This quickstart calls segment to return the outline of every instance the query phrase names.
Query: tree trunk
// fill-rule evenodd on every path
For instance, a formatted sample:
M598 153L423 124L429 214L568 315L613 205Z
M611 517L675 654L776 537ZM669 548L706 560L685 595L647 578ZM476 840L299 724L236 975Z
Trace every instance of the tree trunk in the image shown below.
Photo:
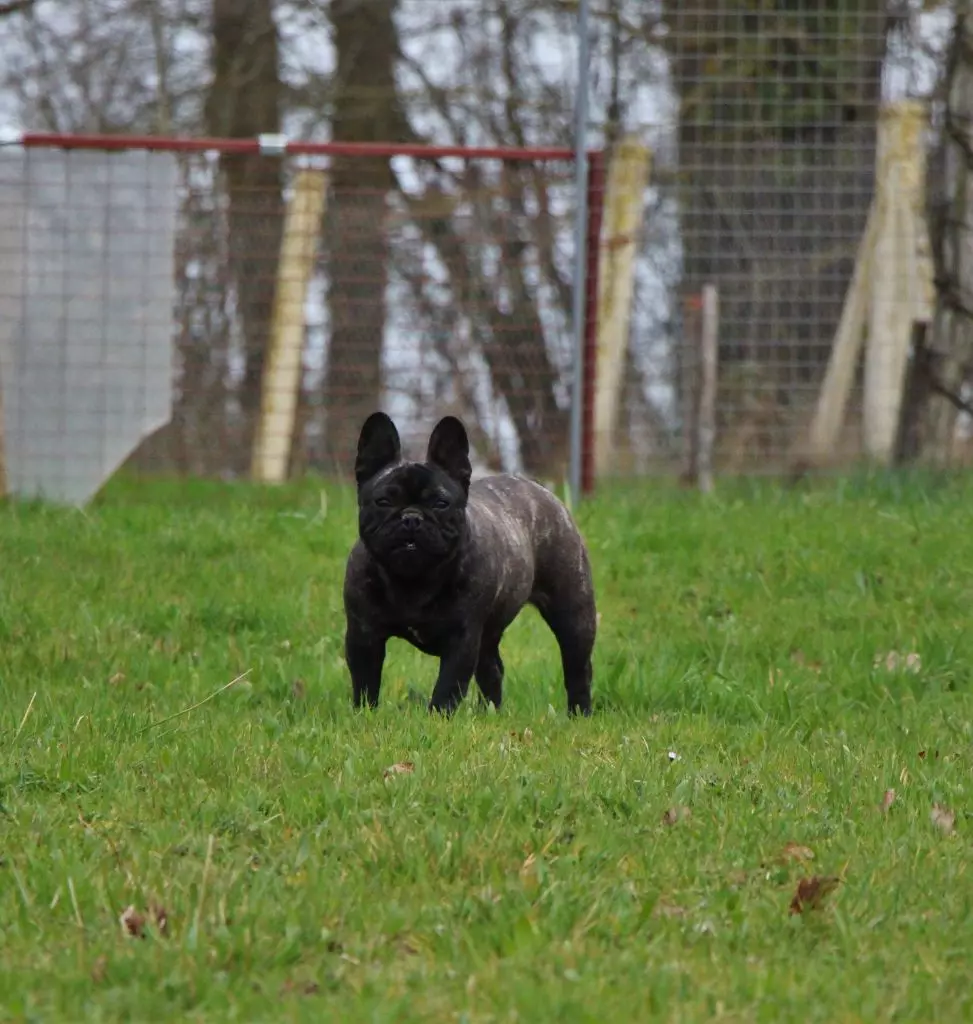
M930 350L935 388L928 390L921 428L922 460L945 466L950 460L958 413L957 405L942 393L958 399L973 365L973 0L959 0L955 27L948 58L945 83L946 101L945 122L935 174L930 172L929 222L938 298L931 328Z
M262 375L270 331L283 218L280 158L255 154L222 154L220 162L229 201L229 261L243 337L242 379L238 391L240 419L229 460L232 470L244 473L249 465L257 415L259 411ZM263 133L278 133L281 127L278 40L272 0L212 0L213 77L206 105L207 129L214 136L252 138Z
M326 249L328 254L331 333L323 392L325 424L324 468L347 471L352 465L357 437L363 420L380 405L382 389L382 357L386 318L385 297L388 279L387 197L395 182L388 158L337 158L332 162L330 199L326 221ZM396 142L404 139L406 127L399 103L395 79L398 41L394 19L398 0L332 0L330 14L337 54L337 66L332 134L335 142Z

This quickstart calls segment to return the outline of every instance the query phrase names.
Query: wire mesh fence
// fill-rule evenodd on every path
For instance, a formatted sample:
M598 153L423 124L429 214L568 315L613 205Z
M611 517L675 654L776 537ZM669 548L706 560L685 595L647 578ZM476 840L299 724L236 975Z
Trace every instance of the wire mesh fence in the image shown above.
M347 475L360 422L377 406L392 412L414 452L437 417L454 412L468 423L479 468L513 469L560 481L567 470L572 363L573 163L566 146L490 149L416 144L322 145L246 140L83 139L35 135L2 153L0 261L23 272L4 274L1 343L7 476L37 485L35 438L46 430L65 476L90 457L107 472L120 460L144 472L275 477L312 471ZM912 295L910 280L924 275L889 256L905 220L874 226L887 195L919 192L896 177L923 164L928 131L899 164L878 146L882 117L903 101L933 96L951 23L917 25L925 13L866 3L766 3L707 0L656 8L608 0L593 3L595 78L591 145L600 172L591 177L595 234L588 237L586 439L587 468L602 478L684 470L696 439L704 291L718 295L714 468L723 473L786 471L812 440L832 464L847 465L878 445L867 422L898 417L908 353L898 345L892 371L870 375L854 345L882 343L883 325L929 320L929 297ZM567 39L570 21L533 22L510 0L478 29L483 37L468 67L482 77L494 58L487 38ZM427 81L422 101L409 94L413 117L449 114L499 120L531 98L433 90ZM559 135L536 117L515 122L530 141ZM408 75L419 75L411 41L402 58ZM436 31L461 29L443 14ZM874 278L894 281L877 299ZM835 375L848 380L831 399Z

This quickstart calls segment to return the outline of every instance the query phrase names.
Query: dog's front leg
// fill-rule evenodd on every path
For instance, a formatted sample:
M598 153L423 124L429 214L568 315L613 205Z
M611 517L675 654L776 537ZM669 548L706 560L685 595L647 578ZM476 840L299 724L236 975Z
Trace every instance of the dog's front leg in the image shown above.
M465 631L454 638L441 658L438 676L429 705L429 711L436 711L448 715L452 714L465 697L477 664L479 649L479 636Z
M345 652L346 660L352 679L354 705L359 708L366 706L373 708L377 706L379 695L387 641L384 637L369 634L354 626L350 625L346 632L345 643Z

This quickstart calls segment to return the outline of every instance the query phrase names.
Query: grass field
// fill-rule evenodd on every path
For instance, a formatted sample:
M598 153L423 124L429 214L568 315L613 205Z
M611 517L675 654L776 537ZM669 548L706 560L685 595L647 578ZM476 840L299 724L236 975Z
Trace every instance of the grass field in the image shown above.
M973 481L916 478L833 482L787 491L768 485L727 485L711 502L655 483L604 493L578 513L594 563L602 615L595 667L596 713L589 721L568 721L554 642L532 610L507 635L506 707L497 715L467 703L452 721L433 720L408 697L410 686L429 692L436 663L393 645L379 711L354 714L341 652L340 576L356 522L351 494L310 484L266 492L241 486L116 483L87 513L11 505L0 511L0 1020L705 1021L973 1020L970 811L973 636ZM799 881L816 875L841 879L820 904L789 912Z

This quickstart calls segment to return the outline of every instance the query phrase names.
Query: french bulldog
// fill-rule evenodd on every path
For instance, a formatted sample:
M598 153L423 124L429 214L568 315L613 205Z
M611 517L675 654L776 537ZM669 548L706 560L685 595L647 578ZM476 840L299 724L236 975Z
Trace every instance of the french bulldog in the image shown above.
M346 618L345 652L357 708L377 706L388 638L404 638L420 651L441 659L428 710L450 715L463 700L474 677L484 700L501 708L504 667L499 648L502 635L527 602L535 606L552 631L560 648L569 715L591 715L592 652L596 634L596 610L591 570L585 544L566 507L545 487L521 476L497 474L472 482L468 435L461 421L451 415L440 420L430 434L425 462L403 460L398 429L387 415L376 411L363 423L354 467L358 490L359 536L348 557L343 593Z

